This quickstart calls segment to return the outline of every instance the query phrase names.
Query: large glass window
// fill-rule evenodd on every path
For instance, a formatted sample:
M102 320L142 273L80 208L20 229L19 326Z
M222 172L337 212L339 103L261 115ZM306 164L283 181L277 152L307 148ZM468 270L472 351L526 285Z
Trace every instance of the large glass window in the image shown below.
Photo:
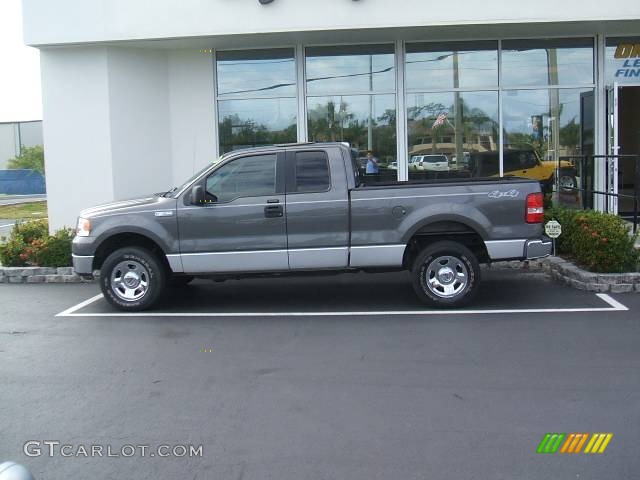
M507 86L531 86L592 84L594 80L593 55L593 38L584 39L514 40L506 40L502 42L502 85Z
M418 43L407 45L405 70L408 149L408 179L440 179L495 175L499 173L498 46L497 41L478 42Z
M371 165L368 174L389 180L397 178L397 160L394 49L393 45L364 45L360 46L316 47L306 48L306 72L308 135L310 141L345 141L358 151L358 157L363 175L368 173L366 168L368 152L375 158L375 166Z
M358 45L356 46L326 47L310 47L306 49L306 89L308 95L339 93L337 94L376 92L381 91L393 92L395 88L394 45Z
M592 123L586 117L593 114L593 89L550 89L505 91L503 101L504 155L504 174L533 178L540 180L549 192L552 188L557 160L560 159L561 175L567 185L576 181L577 172L575 162L571 157L585 153L585 149L591 148L593 141Z
M497 175L499 171L499 134L498 91L475 91L471 92L448 92L413 94L407 96L408 132L408 179L424 179Z
M297 141L296 75L293 49L270 49L262 50L219 52L216 55L218 101L219 145L221 153L241 148L279 143L288 143Z
M489 42L429 43L408 44L406 56L406 77L405 81L407 90L434 90L458 88L475 88L498 85L498 54L496 41Z

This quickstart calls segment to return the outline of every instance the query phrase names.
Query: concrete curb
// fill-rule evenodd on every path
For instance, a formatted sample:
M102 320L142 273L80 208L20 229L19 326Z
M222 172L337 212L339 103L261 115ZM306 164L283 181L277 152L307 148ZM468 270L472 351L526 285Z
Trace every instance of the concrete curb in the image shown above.
M616 273L595 273L583 269L566 259L554 256L550 257L523 262L519 261L505 262L494 262L491 268L510 268L536 270L542 271L558 282L568 285L576 289L597 292L623 293L632 292L640 292L640 272Z
M73 267L0 267L0 284L5 283L17 284L26 283L91 283L95 279L86 279L74 273Z

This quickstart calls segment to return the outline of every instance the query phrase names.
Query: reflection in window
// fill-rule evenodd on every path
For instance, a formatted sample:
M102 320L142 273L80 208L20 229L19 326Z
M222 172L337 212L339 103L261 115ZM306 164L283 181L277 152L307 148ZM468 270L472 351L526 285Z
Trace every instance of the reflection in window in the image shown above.
M497 41L488 42L428 43L408 44L406 56L406 85L408 90L436 90L456 88L468 88L494 86L498 84L498 64Z
M239 158L222 166L209 176L206 181L205 196L206 201L214 203L228 202L241 197L268 195L274 194L276 189L276 155L262 155Z
M593 63L593 38L585 39L537 40L516 40L502 41L502 81L504 86L555 85L571 85L592 84L594 80Z
M499 171L499 134L498 93L490 91L478 92L454 92L411 94L407 98L409 165L409 179L434 179L497 175Z
M307 99L309 140L316 142L339 141L349 142L353 148L358 150L358 162L364 174L367 160L367 151L371 150L373 154L378 160L379 174L395 180L397 176L396 147L396 122L395 95L354 95L347 96L310 97Z
M328 158L326 152L320 151L315 152L298 152L295 156L295 170L296 192L321 192L329 190L330 186L330 178Z
M357 46L323 47L310 47L306 49L306 86L308 94L339 94L373 92L393 92L395 88L394 45L359 45Z
M297 140L297 118L295 68L293 49L267 49L245 51L217 52L216 57L218 100L219 142L220 154L236 149L280 143L291 143Z
M219 140L221 153L243 148L281 143L291 143L297 140L297 127L296 123L297 111L296 98L276 98L272 99L222 100L218 102L219 116Z
M295 63L292 49L269 49L263 50L220 52L216 54L217 64L218 96L222 97L239 96L267 96L271 97L282 96L294 96L296 91L295 76Z
M504 147L504 174L538 179L549 192L553 186L554 172L559 157L568 157L582 154L585 149L591 149L592 140L592 121L585 121L585 115L593 115L593 89L545 89L543 90L518 90L505 92L503 103ZM562 159L560 173L564 182L575 182L576 171L572 159ZM525 155L527 161L521 161Z

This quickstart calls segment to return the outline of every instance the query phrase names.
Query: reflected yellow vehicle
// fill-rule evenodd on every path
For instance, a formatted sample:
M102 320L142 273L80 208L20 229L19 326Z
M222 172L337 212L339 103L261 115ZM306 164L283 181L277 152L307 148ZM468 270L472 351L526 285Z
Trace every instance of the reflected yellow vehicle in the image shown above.
M522 177L539 180L544 191L548 192L552 191L555 179L556 161L545 161L540 159L534 150L504 150L504 176ZM472 154L471 161L473 176L499 176L499 152L484 152ZM571 190L577 186L575 165L571 161L561 160L559 168L559 187L564 190Z

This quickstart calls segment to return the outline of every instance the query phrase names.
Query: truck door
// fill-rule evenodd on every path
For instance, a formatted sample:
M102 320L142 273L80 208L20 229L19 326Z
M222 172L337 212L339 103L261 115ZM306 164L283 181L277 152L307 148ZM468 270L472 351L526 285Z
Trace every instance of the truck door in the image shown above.
M185 273L249 272L258 271L283 271L288 269L284 183L284 152L275 153L251 154L236 158L222 165L201 181L205 194L205 201L199 205L192 205L190 198L190 192L186 192L178 203L178 221L182 262Z
M310 148L305 150L292 149L286 151L286 179L287 185L286 204L289 264L292 270L327 268L346 268L348 264L349 246L349 206L344 161L339 148L317 149Z

